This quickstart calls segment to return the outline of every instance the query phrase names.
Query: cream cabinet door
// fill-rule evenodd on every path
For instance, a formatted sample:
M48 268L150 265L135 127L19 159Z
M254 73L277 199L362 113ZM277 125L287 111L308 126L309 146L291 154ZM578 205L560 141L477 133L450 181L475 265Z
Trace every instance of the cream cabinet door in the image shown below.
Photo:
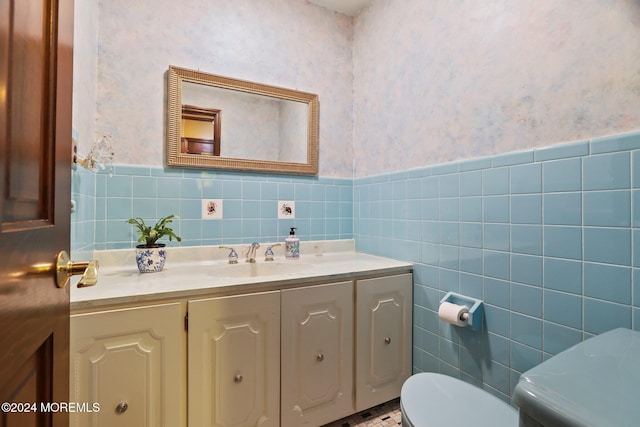
M411 375L412 335L412 274L404 274L393 276L361 280L356 283L356 412L368 408L400 396L402 384Z
M189 425L193 427L226 426L279 426L280 364L280 291L189 301L188 366Z
M313 286L282 291L282 323L281 327L282 375L282 404L281 417L283 426L318 426L353 413L353 282L342 282L333 284Z
M95 402L99 405L99 411L75 412L70 413L70 425L81 427L113 427L152 427L163 426L170 427L184 425L184 381L185 349L183 322L179 303L159 305L72 315L70 321L70 354L71 375L70 402L88 403L92 409Z

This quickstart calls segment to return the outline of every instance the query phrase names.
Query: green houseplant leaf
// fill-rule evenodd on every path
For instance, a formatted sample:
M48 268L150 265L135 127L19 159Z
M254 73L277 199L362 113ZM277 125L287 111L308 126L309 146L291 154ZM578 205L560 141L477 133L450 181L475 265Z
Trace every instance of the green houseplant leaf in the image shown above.
M143 242L145 247L153 247L159 239L167 235L170 241L176 239L179 243L182 239L167 225L172 223L173 219L180 218L173 214L160 219L159 219L153 227L146 225L144 220L139 217L129 219L127 222L135 226L139 235L138 242Z

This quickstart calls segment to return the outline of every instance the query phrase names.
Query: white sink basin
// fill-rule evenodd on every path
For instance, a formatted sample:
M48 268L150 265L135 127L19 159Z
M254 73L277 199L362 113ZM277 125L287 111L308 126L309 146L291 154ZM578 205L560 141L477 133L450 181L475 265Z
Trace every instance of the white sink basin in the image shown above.
M296 261L290 262L265 262L247 263L241 262L237 264L226 264L214 268L209 274L216 277L253 277L270 276L283 274L296 273L310 268L310 264L300 263Z

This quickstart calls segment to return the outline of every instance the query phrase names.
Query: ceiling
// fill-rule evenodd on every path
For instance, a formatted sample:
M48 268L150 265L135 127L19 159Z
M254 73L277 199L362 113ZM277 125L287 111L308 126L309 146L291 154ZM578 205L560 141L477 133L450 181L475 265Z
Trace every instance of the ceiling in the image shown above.
M373 0L309 0L310 2L335 11L348 15L352 16L357 14L360 10L369 5Z

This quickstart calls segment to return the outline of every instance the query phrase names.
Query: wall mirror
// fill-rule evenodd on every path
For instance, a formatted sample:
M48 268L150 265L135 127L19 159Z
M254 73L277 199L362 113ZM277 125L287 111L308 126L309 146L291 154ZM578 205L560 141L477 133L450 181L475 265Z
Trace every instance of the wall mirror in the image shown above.
M316 175L318 171L319 108L318 95L170 66L168 71L167 126L167 165L180 167L224 169L295 174Z

